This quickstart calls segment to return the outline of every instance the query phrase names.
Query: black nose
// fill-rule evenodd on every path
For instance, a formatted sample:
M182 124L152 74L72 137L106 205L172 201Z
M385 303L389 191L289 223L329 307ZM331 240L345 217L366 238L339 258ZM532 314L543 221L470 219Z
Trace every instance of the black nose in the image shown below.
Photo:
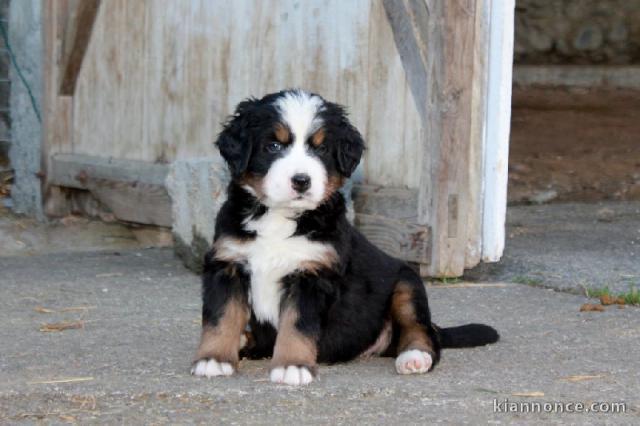
M291 178L293 189L300 193L304 192L309 188L311 183L311 179L309 175L299 173L301 174L296 174Z

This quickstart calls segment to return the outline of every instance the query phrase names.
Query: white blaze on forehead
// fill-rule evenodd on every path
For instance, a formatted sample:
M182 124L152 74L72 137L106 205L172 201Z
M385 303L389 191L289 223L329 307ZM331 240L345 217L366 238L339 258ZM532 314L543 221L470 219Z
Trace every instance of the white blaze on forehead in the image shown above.
M282 122L287 125L293 139L284 156L274 161L264 180L265 204L270 207L281 207L299 209L313 209L322 201L327 183L327 171L320 159L310 153L306 142L309 137L322 126L322 121L318 114L323 108L323 100L319 97L300 90L288 92L276 101L274 105L280 114ZM302 198L292 189L291 178L298 173L308 175L311 179L311 185Z
M321 123L317 115L323 107L323 103L321 98L310 94L300 90L288 92L288 93L276 101L276 107L280 113L283 121L288 125L295 138L295 142L301 141L303 143L314 131L318 129Z

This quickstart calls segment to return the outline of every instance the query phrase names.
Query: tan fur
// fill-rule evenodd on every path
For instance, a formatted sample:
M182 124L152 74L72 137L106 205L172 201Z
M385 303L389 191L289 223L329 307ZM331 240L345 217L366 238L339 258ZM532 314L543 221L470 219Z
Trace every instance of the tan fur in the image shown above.
M327 199L343 186L345 182L345 177L338 175L330 175L328 178L327 184L325 188L324 197L325 201Z
M325 129L321 128L312 135L311 140L311 144L316 147L320 146L324 142L325 138Z
M237 238L227 237L222 237L214 242L213 246L214 252L214 256L216 260L231 262L241 262L245 260L238 252L234 247L238 247L246 243L242 240Z
M223 315L219 319L215 327L208 324L203 324L200 344L196 354L196 360L207 358L213 358L219 362L228 362L237 367L242 334L245 328L250 316L249 308L239 300L231 299L225 307Z
M239 184L242 186L249 186L254 192L257 198L260 199L264 198L263 181L263 177L257 176L250 173L245 173L239 180Z
M313 274L317 274L321 271L331 269L335 266L338 260L336 250L327 250L322 259L302 262L297 269L300 271L305 272Z
M290 132L287 126L281 123L277 123L275 126L274 133L278 141L283 144L287 144L291 143L291 137Z
M317 344L313 339L300 333L295 325L298 318L298 313L296 309L292 307L287 307L281 315L271 366L273 368L293 365L298 366L306 366L315 374L317 354Z
M423 326L417 322L416 317L415 310L412 303L413 292L412 288L409 284L402 282L398 282L393 293L391 307L391 314L393 319L400 327L400 334L398 343L397 352L400 353L412 349L418 349L433 354L434 352L432 342Z
M374 344L358 356L362 358L367 358L373 356L381 355L386 352L391 342L392 338L392 322L389 320L385 320L383 328L380 334L374 343Z

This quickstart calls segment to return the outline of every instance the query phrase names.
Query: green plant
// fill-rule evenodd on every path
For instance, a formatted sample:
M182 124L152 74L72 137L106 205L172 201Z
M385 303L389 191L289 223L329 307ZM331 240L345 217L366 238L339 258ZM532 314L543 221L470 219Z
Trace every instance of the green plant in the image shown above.
M640 305L640 292L635 285L629 285L629 291L623 293L619 293L615 294L611 292L610 288L607 286L600 288L585 288L585 292L587 297L594 298L600 298L603 296L607 296L611 297L615 299L620 298L624 300L625 304L630 305Z

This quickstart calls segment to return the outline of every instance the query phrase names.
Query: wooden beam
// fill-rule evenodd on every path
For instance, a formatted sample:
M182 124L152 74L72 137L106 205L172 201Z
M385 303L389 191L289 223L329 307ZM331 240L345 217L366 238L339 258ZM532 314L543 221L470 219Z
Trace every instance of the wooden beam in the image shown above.
M355 225L371 242L389 254L407 261L419 263L425 265L430 262L431 250L431 233L429 227L418 223L417 218L417 206L418 194L417 190L369 185L354 185L353 193L354 208L356 212Z
M61 76L59 89L60 95L72 96L74 94L77 81L85 54L90 40L95 20L101 4L101 0L72 0L68 6L68 16L65 23L65 30L60 61L60 76Z
M171 201L165 186L165 180L168 173L168 166L163 164L155 164L141 161L123 160L72 154L58 154L53 157L49 180L51 184L64 187L88 190L120 220L138 223L168 227L172 226L171 211Z
M383 0L384 9L392 29L395 43L402 61L406 77L412 93L418 111L422 117L426 116L428 84L427 73L427 33L429 13L424 0Z
M428 227L405 221L390 219L388 217L356 213L355 220L355 226L377 247L381 249L388 254L406 261L418 263L423 265L429 263L430 251L430 233Z

